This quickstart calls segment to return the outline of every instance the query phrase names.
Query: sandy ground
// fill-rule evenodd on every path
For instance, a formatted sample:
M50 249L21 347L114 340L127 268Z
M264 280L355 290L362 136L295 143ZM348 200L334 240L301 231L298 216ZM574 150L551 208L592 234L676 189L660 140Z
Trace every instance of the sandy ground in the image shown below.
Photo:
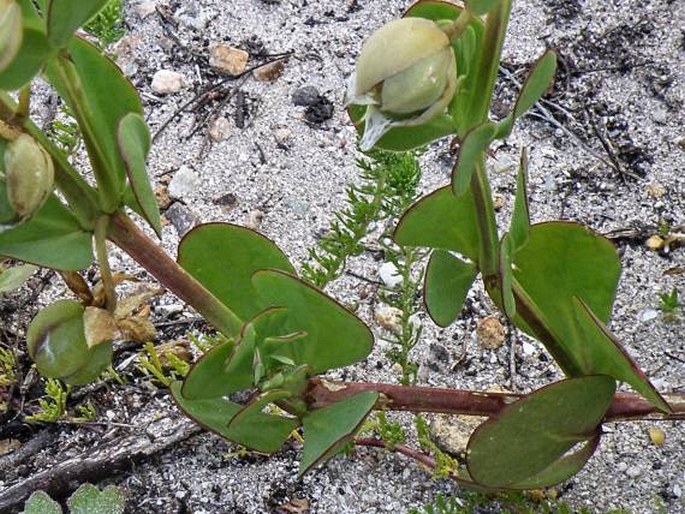
M664 272L685 267L683 248L659 253L646 249L643 241L665 223L676 228L685 221L685 34L685 3L677 1L522 0L515 1L494 114L508 104L529 63L548 47L559 50L560 71L546 112L555 114L556 126L541 112L523 119L508 142L499 146L491 171L494 191L503 198L502 220L506 220L513 200L514 166L521 148L529 148L532 215L535 221L558 218L582 221L601 233L626 232L617 242L625 266L611 326L661 391L685 390L684 318L667 323L658 310L660 293L683 286L683 275ZM115 49L120 64L142 93L148 121L153 132L186 102L218 80L208 66L208 46L221 41L252 52L249 65L259 63L258 50L271 55L292 51L281 76L272 82L246 81L220 112L227 120L227 139L211 141L204 126L190 136L205 109L181 114L158 136L149 161L150 174L159 186L186 166L197 183L175 202L181 221L227 221L256 226L300 265L344 201L344 186L359 177L354 163L356 135L342 107L344 88L364 38L382 23L398 16L407 5L404 1L200 0L162 0L126 4L127 36ZM212 435L202 434L163 454L159 454L104 482L122 485L132 513L238 513L297 512L295 499L306 500L310 513L360 513L403 512L431 501L440 492L459 496L460 489L448 481L431 479L430 474L402 457L363 449L352 458L340 457L296 481L298 446L290 445L271 458L235 455L235 448ZM655 423L637 422L610 426L598 453L584 470L559 489L565 502L600 512L620 506L634 513L685 512L685 428L674 423L657 424L667 434L664 446L652 445L646 431ZM510 346L484 351L471 337L476 320L492 311L476 291L469 297L469 312L448 330L436 330L424 314L425 335L412 356L421 366L421 383L480 389L499 384L523 393L561 376L544 360L542 347L522 337L515 349L520 360L516 377L509 377ZM114 386L102 407L108 420L138 426L179 416L166 395L132 387L125 398L117 398ZM359 313L372 325L380 341L369 360L346 372L347 379L398 381L384 353L383 333L371 317L377 298L362 300ZM448 182L447 145L439 142L422 155L422 192ZM332 118L321 121L307 121L304 107L293 104L292 94L303 86L313 86L334 105ZM180 92L164 96L151 90L152 76L161 69L183 73L186 85ZM66 452L100 436L91 430L67 427L58 435ZM343 301L356 300L366 283L344 276L329 289ZM349 262L354 273L376 279L380 263L369 252ZM163 244L173 255L180 232L171 222L165 226ZM177 300L166 296L155 309L158 317L182 309ZM143 4L156 4L167 17L155 12L142 17ZM132 261L120 256L114 265L134 271ZM55 457L48 453L31 468L35 472ZM461 348L463 340L468 358L455 367ZM0 488L19 480L12 472ZM60 286L54 286L45 296L56 295Z

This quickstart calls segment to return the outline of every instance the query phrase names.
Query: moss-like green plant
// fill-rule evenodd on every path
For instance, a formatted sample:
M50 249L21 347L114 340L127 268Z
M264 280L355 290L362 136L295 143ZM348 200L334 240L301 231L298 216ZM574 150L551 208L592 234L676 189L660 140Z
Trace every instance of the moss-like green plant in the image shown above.
M64 388L59 380L50 378L46 382L44 397L39 398L39 409L36 413L26 417L27 421L32 421L52 423L56 422L63 418L66 414L66 404L69 396L70 386Z
M84 26L85 30L89 32L97 37L102 48L106 47L122 38L125 33L123 13L123 0L109 0L99 12Z

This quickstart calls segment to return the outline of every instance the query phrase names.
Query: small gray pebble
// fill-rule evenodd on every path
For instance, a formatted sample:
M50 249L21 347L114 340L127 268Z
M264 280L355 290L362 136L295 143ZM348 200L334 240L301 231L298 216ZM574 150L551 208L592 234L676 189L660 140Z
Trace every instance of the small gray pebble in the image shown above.
M631 466L627 468L625 472L627 476L631 478L635 478L639 477L642 473L642 469L638 466Z
M165 217L169 220L176 230L180 238L183 236L192 228L200 222L199 216L180 202L175 202L165 211Z

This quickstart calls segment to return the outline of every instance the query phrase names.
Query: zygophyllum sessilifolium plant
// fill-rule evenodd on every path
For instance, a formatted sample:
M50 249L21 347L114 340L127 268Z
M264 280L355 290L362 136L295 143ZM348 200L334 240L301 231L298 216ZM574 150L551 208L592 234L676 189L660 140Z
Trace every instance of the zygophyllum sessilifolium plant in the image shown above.
M607 329L620 271L619 258L610 242L580 224L565 222L529 223L525 157L521 158L515 208L507 231L497 228L485 165L486 152L492 141L508 137L517 118L531 108L549 86L555 71L556 55L548 51L533 66L509 115L497 123L489 120L489 108L511 6L511 0L467 1L464 7L447 2L423 1L413 4L404 17L377 30L364 45L346 96L352 120L358 125L363 147L403 151L449 136L458 138L460 148L451 183L421 199L404 214L393 236L399 244L432 249L425 279L425 302L432 318L440 327L453 323L474 280L480 275L491 298L514 325L542 342L568 377L526 396L364 383L328 383L317 375L361 360L370 353L374 339L367 325L328 296L298 277L287 256L269 240L248 228L218 222L199 226L183 237L174 262L129 219L130 211L138 213L158 235L161 219L144 164L151 142L139 96L120 70L92 44L73 33L104 6L107 0L0 0L0 256L59 270L80 301L65 299L46 307L27 330L28 351L42 375L78 385L95 379L112 359L112 342L137 334L127 317L133 303L117 297L118 276L109 269L107 240L125 250L166 287L197 310L227 338L198 360L184 381L172 383L171 390L181 409L205 427L248 448L267 453L276 451L296 428L304 429L301 474L332 455L350 440L372 409L444 412L488 416L470 438L466 466L453 478L480 489L535 488L560 482L580 470L598 446L603 422L641 416L683 417L683 403L667 403ZM91 185L58 148L30 119L30 84L39 74L52 86L73 113L85 143L95 184ZM101 285L92 292L77 273L98 261ZM627 382L638 394L615 393L616 382ZM232 401L234 393L249 391L246 402Z

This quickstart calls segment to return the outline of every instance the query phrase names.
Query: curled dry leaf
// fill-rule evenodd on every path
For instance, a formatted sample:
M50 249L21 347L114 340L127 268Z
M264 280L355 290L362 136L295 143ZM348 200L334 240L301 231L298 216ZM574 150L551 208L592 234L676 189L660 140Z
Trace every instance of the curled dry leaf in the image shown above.
M644 245L649 249L654 251L659 250L663 247L665 242L664 239L657 235L653 235L647 239Z
M156 330L149 318L150 310L147 302L154 297L163 293L165 289L149 284L140 284L136 293L130 296L120 299L113 314L101 308L93 306L86 308L84 319L87 343L90 348L105 341L120 340L130 340L140 342L147 342L153 340L156 334ZM94 289L94 305L100 306L104 298L103 288L99 283ZM113 277L115 285L127 281L138 281L134 276L123 274L117 274Z
M93 288L92 295L93 293L93 300L92 305L99 307L104 307L106 302L106 297L104 288L102 283L100 280ZM119 273L113 273L112 278L113 285L116 286L124 282L130 281L131 282L138 282L138 279L134 276L129 274Z
M115 318L122 319L132 315L139 310L151 299L162 294L165 290L150 284L142 284L138 292L128 297L120 299L114 314Z
M380 306L374 313L374 319L385 329L396 334L400 333L402 330L402 311L396 307L388 306Z
M117 322L107 310L95 307L86 307L83 316L83 320L86 342L88 348L92 348L99 344L112 341L121 338L121 333L117 326Z
M155 351L162 362L163 366L167 364L169 360L169 355L186 362L192 362L193 358L193 355L190 349L187 341L177 340L173 340L155 345Z
M94 301L94 297L93 293L83 277L77 271L61 271L60 274L66 285L81 301L85 305L93 305Z
M153 340L156 334L156 330L153 324L146 317L136 316L130 316L117 321L117 326L120 332L122 339L132 340L140 342L147 342Z
M310 505L308 500L306 499L293 498L293 499L284 504L279 506L277 512L285 514L305 514L310 512Z

